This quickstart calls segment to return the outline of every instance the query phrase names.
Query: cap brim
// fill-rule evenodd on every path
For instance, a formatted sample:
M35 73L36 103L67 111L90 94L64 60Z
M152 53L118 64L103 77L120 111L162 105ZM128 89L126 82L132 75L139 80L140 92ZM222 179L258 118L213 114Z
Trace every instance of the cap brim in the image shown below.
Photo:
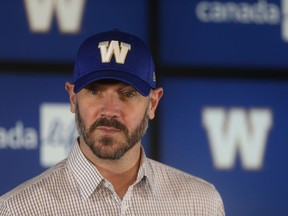
M138 92L144 96L148 96L150 92L154 87L150 86L147 82L134 75L133 74L121 71L114 70L110 70L106 71L97 71L91 72L85 75L74 82L74 92L77 93L82 89L91 83L98 80L102 80L109 79L121 81L131 86L137 90Z

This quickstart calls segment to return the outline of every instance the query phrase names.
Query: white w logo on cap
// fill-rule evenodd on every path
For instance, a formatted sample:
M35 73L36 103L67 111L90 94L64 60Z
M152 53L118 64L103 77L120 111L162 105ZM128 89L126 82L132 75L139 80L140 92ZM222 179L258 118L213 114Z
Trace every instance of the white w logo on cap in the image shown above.
M119 46L119 41L114 41L113 39L110 43L110 45L108 41L102 42L101 41L98 45L98 48L100 48L102 63L108 63L110 62L113 55L114 53L116 63L124 64L125 62L128 51L131 49L131 45L123 42L122 41L120 47ZM120 48L121 47L121 50Z

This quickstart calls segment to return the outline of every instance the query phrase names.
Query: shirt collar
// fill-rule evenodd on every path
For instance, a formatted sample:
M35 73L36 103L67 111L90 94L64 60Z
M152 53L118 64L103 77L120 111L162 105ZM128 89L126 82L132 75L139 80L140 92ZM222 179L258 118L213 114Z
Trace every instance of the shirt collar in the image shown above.
M104 179L102 176L95 167L84 155L80 149L77 139L75 143L75 144L68 158L68 165L72 172L79 186L81 195L84 200L88 199L90 196L100 184Z
M152 169L150 165L149 160L146 156L145 152L143 147L140 148L142 148L141 153L141 164L138 172L137 179L135 183L136 184L140 182L140 181L145 179L148 186L150 186L150 188L153 194L154 194L155 190L155 186Z
M68 166L71 170L76 180L80 190L81 195L83 200L87 200L102 182L106 180L103 177L97 169L84 155L80 149L77 139L75 144L68 158ZM135 185L141 182L141 181L145 181L145 183L149 188L154 195L155 187L152 170L150 166L149 160L146 156L142 146L141 155L141 164L138 173L137 178L134 184Z

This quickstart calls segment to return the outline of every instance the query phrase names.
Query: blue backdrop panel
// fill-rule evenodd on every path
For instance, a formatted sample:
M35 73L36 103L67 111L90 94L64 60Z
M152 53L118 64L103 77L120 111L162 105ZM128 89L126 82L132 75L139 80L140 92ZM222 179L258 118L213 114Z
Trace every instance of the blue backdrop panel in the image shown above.
M257 216L288 215L288 188L287 184L288 178L287 168L288 160L288 136L286 132L288 125L288 103L286 97L288 90L288 81L259 81L219 79L214 80L205 79L177 78L163 78L164 95L159 112L161 114L160 119L161 161L214 183L222 195L228 215L239 216ZM257 165L252 161L260 155L260 164ZM221 124L221 110L225 117ZM212 150L212 146L218 148L218 153ZM263 148L254 148L260 143ZM232 160L226 160L229 154ZM215 162L222 161L222 165ZM231 146L235 149L231 152Z
M287 59L288 51L288 22L286 16L288 9L286 0L246 0L242 1L234 0L222 0L218 1L208 0L183 0L179 1L169 0L160 0L160 34L159 39L161 47L160 52L161 63L165 65L196 66L213 66L230 67L237 66L241 67L280 68L288 68L288 63Z
M70 79L70 75L44 75L27 74L23 75L15 74L0 74L0 96L1 100L0 111L0 168L1 172L0 177L0 195L6 192L22 182L38 174L67 156L73 144L77 135L75 131L74 115L70 113L68 93L65 90L65 82ZM148 156L150 156L149 135L149 130L143 141L144 147Z
M104 1L98 0L88 0L56 1L46 0L42 1L34 0L10 0L10 1L0 1L0 24L1 28L0 55L0 60L20 61L66 61L70 62L74 60L76 52L81 42L87 37L98 32L110 30L117 28L124 31L130 32L140 37L146 41L148 37L147 14L147 1L143 0L134 1L130 0L119 1L115 0L108 0ZM77 26L76 30L69 30L72 23ZM48 26L42 31L41 27ZM60 11L61 17L56 11ZM65 6L60 6L62 2Z

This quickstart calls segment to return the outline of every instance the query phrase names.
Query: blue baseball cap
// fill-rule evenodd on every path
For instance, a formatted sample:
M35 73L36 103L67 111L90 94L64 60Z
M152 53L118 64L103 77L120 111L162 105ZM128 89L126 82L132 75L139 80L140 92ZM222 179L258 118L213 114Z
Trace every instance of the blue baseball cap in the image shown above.
M148 96L151 89L155 89L156 87L155 66L149 49L141 39L133 35L116 30L100 33L87 38L81 45L78 51L73 74L74 93L78 93L83 88L94 81L108 79L118 80L132 86L144 96Z

